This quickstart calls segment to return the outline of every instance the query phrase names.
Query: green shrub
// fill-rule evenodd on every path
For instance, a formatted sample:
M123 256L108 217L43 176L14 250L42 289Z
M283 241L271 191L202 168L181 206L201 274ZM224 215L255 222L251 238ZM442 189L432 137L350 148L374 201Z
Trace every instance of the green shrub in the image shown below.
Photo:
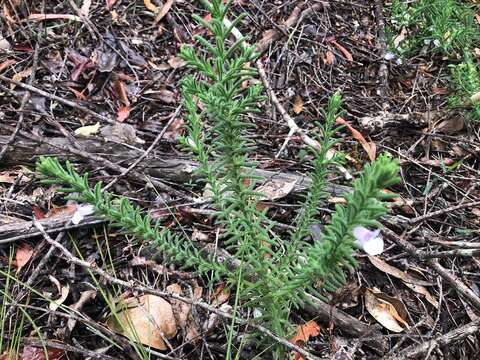
M248 115L259 111L257 106L263 99L261 85L248 85L246 90L243 85L255 76L257 72L248 65L258 57L253 46L247 46L244 39L229 41L233 27L240 23L243 16L236 17L229 26L225 25L228 6L221 0L215 0L207 7L212 16L210 23L195 15L196 20L210 31L214 38L194 37L201 48L183 47L181 55L193 72L182 81L183 103L186 112L187 134L182 140L183 147L191 152L199 164L200 184L210 189L213 204L218 211L215 221L220 230L220 246L226 249L238 261L235 267L216 262L214 258L203 253L183 233L177 234L159 224L155 224L127 199L103 192L101 183L97 183L92 190L86 176L81 177L69 162L64 169L55 158L41 158L36 169L47 183L60 183L66 187L60 191L77 194L77 201L93 204L98 214L105 216L112 221L112 225L120 227L145 242L155 242L164 254L166 263L175 263L209 277L214 281L226 281L235 292L235 313L241 308L257 309L260 315L257 319L281 336L288 336L290 330L289 315L292 309L303 305L309 292L324 297L324 290L332 291L345 283L344 272L353 269L356 263L353 257L356 247L352 230L359 226L374 228L380 227L377 221L386 211L383 201L392 197L382 191L397 182L398 163L383 155L373 163L366 166L364 172L353 184L353 192L345 196L347 205L337 205L329 223L325 227L320 240L311 242L310 229L317 221L319 202L327 196L324 190L327 175L340 158L326 155L337 142L334 125L341 108L341 96L337 93L330 100L316 135L321 145L320 149L310 149L313 156L313 183L294 222L297 230L284 237L276 233L272 222L258 204L262 196L254 190L260 179L255 174L254 145L247 133L255 125L248 121ZM229 337L227 358L231 355L233 322ZM282 349L277 347L274 357L282 358Z

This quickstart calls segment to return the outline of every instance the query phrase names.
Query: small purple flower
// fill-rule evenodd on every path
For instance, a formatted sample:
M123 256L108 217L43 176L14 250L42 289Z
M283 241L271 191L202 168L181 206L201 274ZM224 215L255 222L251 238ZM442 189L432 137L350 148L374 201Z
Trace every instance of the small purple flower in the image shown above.
M384 243L383 239L380 235L380 230L378 229L373 231L366 228L362 226L358 226L353 229L353 234L356 240L357 245L364 250L367 254L372 255L378 255L382 253L384 249Z

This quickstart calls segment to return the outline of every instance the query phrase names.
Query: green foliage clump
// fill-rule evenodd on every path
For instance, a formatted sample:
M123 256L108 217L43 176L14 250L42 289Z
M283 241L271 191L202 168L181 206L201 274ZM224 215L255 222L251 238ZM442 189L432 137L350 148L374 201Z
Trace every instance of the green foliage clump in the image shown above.
M479 26L476 22L474 6L460 0L418 0L411 2L400 0L393 0L391 10L391 25L388 30L388 38L391 51L402 56L406 56L428 44L434 51L446 56L452 56L456 54L462 54L464 50L469 48L480 40ZM402 31L407 32L398 46L394 46L394 40Z
M294 223L297 229L286 236L276 233L273 223L259 205L262 195L254 191L260 179L254 173L256 163L252 159L254 145L248 132L253 125L248 120L248 115L259 111L258 105L263 99L261 86L250 84L257 72L248 65L259 56L245 39L230 40L233 29L239 24L244 16L239 16L230 23L226 21L228 6L221 0L215 0L206 5L213 18L208 22L195 15L195 19L213 34L212 39L196 36L200 49L185 46L180 54L194 72L182 81L183 104L186 111L187 133L181 144L198 160L201 185L210 190L212 202L218 211L214 222L222 230L219 245L227 249L237 262L234 268L203 254L183 235L178 235L158 224L152 225L149 216L142 216L140 210L123 197L116 197L101 190L101 182L90 188L87 177L78 175L70 163L65 170L54 158L40 158L37 169L47 182L65 184L64 192L77 194L77 200L93 204L98 213L109 218L114 226L118 226L146 241L154 241L164 253L166 262L182 264L214 279L226 281L235 291L235 311L240 307L260 310L257 321L261 321L280 336L288 336L290 330L289 315L292 308L303 305L311 292L324 297L323 290L332 291L345 283L345 271L353 269L356 263L353 256L356 247L352 231L357 226L376 228L380 225L377 221L386 211L383 202L391 197L381 191L397 182L398 163L385 155L366 167L362 175L353 183L353 192L345 196L347 205L337 205L329 224L325 226L321 239L311 242L310 227L317 223L319 202L326 198L325 186L327 176L339 161L339 156L329 157L330 151L338 141L335 137L335 119L340 115L341 95L335 94L330 100L316 135L321 147L310 150L313 157L312 184Z
M450 65L452 79L451 85L456 94L449 98L449 103L452 107L463 106L470 102L470 97L480 91L480 72L478 64L472 57L470 53L466 52L461 63L453 65ZM471 104L472 108L469 114L471 119L474 121L480 121L480 102L476 101Z

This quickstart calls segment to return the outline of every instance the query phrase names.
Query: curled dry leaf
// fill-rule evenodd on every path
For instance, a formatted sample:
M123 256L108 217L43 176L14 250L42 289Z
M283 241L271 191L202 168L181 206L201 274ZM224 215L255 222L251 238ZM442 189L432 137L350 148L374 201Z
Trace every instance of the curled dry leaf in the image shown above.
M423 285L429 286L434 284L433 283L426 281L421 280L414 277L388 264L377 257L369 256L370 262L378 269L403 281L406 286L411 289L417 293L425 296L426 300L436 308L438 308L438 302L429 292Z
M34 251L33 247L27 243L22 243L18 249L17 250L15 256L15 263L18 271L26 265L29 261L33 255Z
M282 198L286 196L293 190L297 180L295 180L288 182L276 179L273 179L255 189L255 192L259 193L263 195L262 200L268 200L270 201Z
M156 5L151 2L153 1L149 0L144 0L144 6L150 11L156 13L158 10Z
M61 306L68 296L69 294L69 285L61 286L60 282L54 277L51 275L49 275L49 279L54 283L57 288L58 292L60 293L60 297L58 299L50 301L49 308L50 310L55 311Z
M376 155L376 147L374 143L372 142L369 143L360 132L351 126L347 121L342 118L337 118L336 123L340 125L344 125L351 133L354 138L359 142L367 153L371 162L375 161Z
M173 313L172 306L167 301L160 297L153 295L144 295L139 297L134 297L123 300L117 307L117 313L108 318L106 325L109 329L126 337L132 340L141 342L143 344L161 350L166 350L167 346L162 338L171 339L177 334L177 324Z
M298 94L295 98L293 109L296 115L297 114L301 113L303 109L303 103L302 99Z
M370 262L378 269L383 272L393 276L407 283L410 283L418 285L423 285L430 286L434 284L428 281L424 281L416 278L385 262L379 258L375 256L368 256Z
M225 303L229 300L230 294L230 292L228 288L222 283L216 288L212 297L210 300L210 303L216 306L218 306Z
M74 131L75 135L80 136L88 137L97 133L100 129L100 124L98 121L96 124L92 125L84 126L79 128Z
M176 56L172 56L168 61L168 64L171 68L176 69L183 67L186 65L186 62L184 61L180 58Z
M331 43L340 51L347 61L351 62L353 61L353 57L351 53L344 47L334 40L331 40L330 43Z
M389 302L385 296L380 296L381 293L366 288L364 295L366 309L373 318L383 326L389 330L398 333L403 331L405 329L400 324L408 327L406 320L401 317L396 307L390 302L393 298L388 297Z
M135 128L131 125L117 122L113 125L108 125L101 128L101 134L106 140L133 145L138 144L143 144L146 142L138 137L137 137Z

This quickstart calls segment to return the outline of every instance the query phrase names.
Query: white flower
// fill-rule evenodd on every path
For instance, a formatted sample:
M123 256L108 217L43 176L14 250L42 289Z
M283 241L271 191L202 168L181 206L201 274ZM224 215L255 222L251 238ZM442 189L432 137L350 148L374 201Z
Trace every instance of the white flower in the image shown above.
M71 220L73 224L78 224L83 220L85 216L92 214L95 212L95 208L93 205L89 204L81 204L83 205L78 205L76 210L74 214L73 215Z
M353 229L353 234L356 240L357 245L364 250L367 254L372 255L378 255L382 253L384 249L384 243L383 239L380 235L380 230L376 230L372 231L362 226L358 226Z

